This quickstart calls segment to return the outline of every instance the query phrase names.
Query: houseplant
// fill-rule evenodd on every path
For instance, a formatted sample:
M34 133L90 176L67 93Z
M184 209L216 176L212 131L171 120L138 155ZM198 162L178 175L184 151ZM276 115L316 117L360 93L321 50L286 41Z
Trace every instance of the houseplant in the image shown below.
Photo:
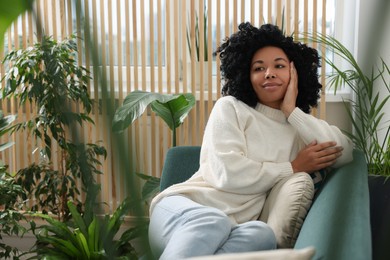
M362 68L355 59L351 52L336 39L327 35L315 35L315 37L309 36L310 40L321 44L325 44L328 49L350 65L350 69L342 70L330 59L326 58L325 52L323 55L333 71L329 76L329 83L333 85L336 92L342 84L349 86L352 91L354 99L344 100L345 107L353 127L353 132L345 132L353 142L356 148L363 151L366 159L369 174L368 177L370 196L370 216L371 222L373 259L390 259L390 253L387 246L390 239L390 225L388 218L390 215L390 183L388 179L390 175L390 121L385 121L384 116L386 112L384 108L389 101L390 95L390 71L388 66L382 58L367 71ZM384 136L382 141L377 133L381 130L384 131ZM377 89L381 85L385 93L380 95Z
M114 132L120 132L126 129L138 118L142 115L148 106L168 125L172 132L172 146L176 146L176 130L184 121L188 114L195 104L195 98L192 93L182 94L165 94L142 91L133 91L126 97L121 107L116 110L113 120L113 128ZM159 178L139 173L137 175L146 181L142 191L142 196L145 200L149 198L159 191L160 178Z
M204 11L204 13L202 18L203 20L203 34L201 37L200 24L199 17L197 12L195 12L195 32L194 30L195 45L194 47L197 61L200 61L200 49L201 41L203 41L204 48L203 49L203 58L206 63L208 60L208 37L207 10L205 6ZM187 35L186 33L187 43L188 46L190 57L192 52L191 33L191 28L187 28Z
M13 236L11 235L21 236L26 232L26 228L20 223L23 221L27 221L24 214L18 211L24 206L24 202L27 196L21 186L16 183L14 178L7 171L7 165L4 165L2 161L0 161L0 232L0 258L12 258L16 259L20 252L17 248L3 242L3 236ZM0 137L9 132L11 124L16 118L14 115L4 116L1 110L0 112ZM3 151L13 145L13 142L0 143L0 151Z
M208 78L213 73L209 69L210 62L212 65L212 59L209 60L210 47L208 41L209 37L208 36L210 28L208 28L208 23L207 10L205 5L203 15L200 17L197 12L195 12L194 29L193 31L191 25L190 27L192 21L189 19L186 32L186 36L188 49L190 58L187 61L186 71L182 71L187 74L187 81L195 83L195 89L199 90L201 86L206 89L208 85ZM202 71L203 79L201 79L201 73Z
M93 208L88 208L82 216L73 203L69 200L68 204L72 217L72 221L66 224L46 214L36 213L32 216L44 218L48 223L34 230L37 240L33 251L28 254L34 253L41 258L62 259L137 259L137 253L134 247L129 242L140 235L139 234L144 233L147 227L145 223L136 226L125 231L120 237L116 237L125 217L135 204L129 199L125 199L118 207L112 215L107 215L100 217L93 212ZM31 259L35 259L34 255Z
M388 66L384 60L380 58L378 63L374 65L367 71L363 69L355 59L353 55L345 46L332 36L317 34L317 35L308 37L311 41L323 44L333 53L349 64L350 68L342 71L333 61L324 54L326 63L330 65L333 70L327 76L330 85L334 87L336 92L342 85L347 85L352 91L354 98L346 100L344 100L345 107L353 126L353 132L344 132L353 142L356 148L364 152L368 168L369 175L379 175L390 176L390 122L383 119L385 112L384 108L389 101L390 95L390 84L389 79L390 71ZM387 94L381 95L376 89L380 83L384 87ZM382 141L378 133L381 129L385 133Z
M0 16L4 19L0 19L0 31L3 33L0 33L0 45L3 43L5 31L18 16L31 9L33 5L34 1L15 0L8 3L0 4L1 8L0 9ZM86 150L91 152L91 153L87 156L83 156L70 167L72 171L81 172L84 176L93 176L90 174L84 174L85 173L97 173L95 168L89 168L99 162L95 157L91 158L90 155L97 155L96 154L94 149L85 149L85 146L81 146L79 155L84 155ZM132 209L137 208L140 203L132 200L131 202L125 202L132 205L124 207L126 210L121 207L115 213L115 218L118 218L113 222L114 216L108 218L109 224L114 224L115 228L122 223L123 219L123 212L128 212L129 207ZM120 239L120 241L129 240L135 237L142 237L145 232L142 230L144 225L142 222L141 224L136 226L134 229L130 229L123 238ZM94 205L91 204L92 199L90 202L85 202L86 208L87 210L82 213L82 218L90 219L96 217L96 214L88 209L92 209ZM92 55L93 64L98 68L97 56L98 58L98 52L96 44L92 42L90 47ZM88 183L91 179L86 178L85 184L86 184L85 188L87 189L87 196L96 192L97 185L94 183ZM101 82L102 90L103 94L107 92L107 86L105 82ZM95 146L95 148L102 148L97 150L96 151L103 155L105 152L102 147ZM89 33L89 27L87 22L85 29L88 35ZM135 258L130 256L125 258L121 256L121 259L131 259ZM52 216L42 215L43 218L47 218L49 220ZM124 161L125 154L124 156L120 156L119 161ZM67 227L76 228L77 230L77 224L75 224ZM88 162L84 162L89 156L92 160ZM132 183L128 184L130 190L134 190L131 188ZM80 207L76 206L77 212L73 212L77 214ZM64 247L62 249L63 251L69 250L68 248ZM69 212L68 216L72 218L72 213ZM51 259L50 254L46 259ZM56 229L55 225L53 225L52 229ZM70 210L73 206L68 205ZM134 209L135 213L139 209ZM54 222L57 224L63 222ZM39 30L43 29L38 27L38 31ZM102 96L107 97L107 94ZM77 156L72 157L77 159ZM99 237L100 240L104 238ZM72 128L70 125L67 127ZM39 22L36 24L39 26ZM92 40L92 37L88 38ZM97 72L96 75L101 72ZM139 233L143 233L140 236ZM76 153L72 154L76 155Z
M21 107L28 101L35 105L37 113L31 119L17 123L13 127L13 131L21 131L28 130L37 141L40 161L18 171L17 176L17 181L27 192L34 203L31 210L46 213L50 212L57 215L60 220L66 220L71 216L66 202L71 199L76 203L79 210L83 210L82 202L78 198L80 192L76 184L77 180L81 182L83 190L87 192L89 185L94 183L94 175L101 173L95 166L100 165L99 156L106 157L106 151L104 147L97 144L85 144L76 139L71 130L84 123L94 123L89 116L93 105L87 89L87 83L90 78L88 70L77 64L75 57L77 53L77 47L75 37L71 37L60 42L55 41L52 37L44 36L41 41L32 46L22 50L12 51L6 55L3 62L4 66L8 66L7 71L2 79L5 85L2 89L2 98L17 98ZM60 161L56 170L52 160L53 153L58 153ZM73 112L70 105L80 105L80 110ZM58 147L58 151L52 151L55 142Z

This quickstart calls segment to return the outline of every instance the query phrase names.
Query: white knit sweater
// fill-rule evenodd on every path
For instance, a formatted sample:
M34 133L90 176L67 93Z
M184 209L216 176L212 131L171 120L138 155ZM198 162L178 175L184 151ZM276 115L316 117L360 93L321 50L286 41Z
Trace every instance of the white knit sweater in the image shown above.
M257 219L263 207L267 193L280 179L293 174L291 163L302 148L314 140L319 142L334 141L344 148L343 153L334 166L337 167L352 160L352 143L339 129L296 108L287 119L282 111L268 107L258 103L255 109L230 96L226 96L219 99L216 103L209 118L204 134L200 157L200 168L188 181L171 186L156 196L152 201L150 211L152 212L154 205L165 196L179 194L187 197L198 203L220 209L228 215L234 224Z

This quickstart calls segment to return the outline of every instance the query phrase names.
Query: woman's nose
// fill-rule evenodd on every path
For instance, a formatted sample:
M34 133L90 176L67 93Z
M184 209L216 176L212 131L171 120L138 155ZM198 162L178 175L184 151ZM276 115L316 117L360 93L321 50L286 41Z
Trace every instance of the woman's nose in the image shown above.
M276 78L276 76L272 71L272 70L267 69L266 73L265 74L265 78L268 79L272 78Z

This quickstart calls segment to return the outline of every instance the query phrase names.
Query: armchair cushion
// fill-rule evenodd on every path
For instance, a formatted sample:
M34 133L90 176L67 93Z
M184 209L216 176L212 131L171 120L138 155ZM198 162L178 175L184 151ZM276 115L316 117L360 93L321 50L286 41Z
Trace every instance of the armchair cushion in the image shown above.
M266 222L273 230L275 234L278 246L278 248L291 248L294 246L303 223L309 209L311 205L314 194L314 186L312 178L309 174L303 172L294 174L278 182L272 189L268 195L262 211L260 215L259 220Z

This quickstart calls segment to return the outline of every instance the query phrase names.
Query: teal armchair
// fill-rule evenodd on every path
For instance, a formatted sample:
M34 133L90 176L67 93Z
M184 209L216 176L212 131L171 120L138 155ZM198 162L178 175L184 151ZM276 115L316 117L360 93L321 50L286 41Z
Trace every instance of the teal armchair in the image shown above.
M356 260L360 259L364 260L368 260L372 258L368 183L366 163L362 152L354 150L354 161L329 173L322 186L317 192L310 209L306 217L296 242L294 249L302 249L310 246L314 247L316 252L313 259L330 260L346 260L351 259ZM200 146L178 146L168 150L165 161L161 178L160 189L163 190L173 184L185 181L190 177L199 169Z

